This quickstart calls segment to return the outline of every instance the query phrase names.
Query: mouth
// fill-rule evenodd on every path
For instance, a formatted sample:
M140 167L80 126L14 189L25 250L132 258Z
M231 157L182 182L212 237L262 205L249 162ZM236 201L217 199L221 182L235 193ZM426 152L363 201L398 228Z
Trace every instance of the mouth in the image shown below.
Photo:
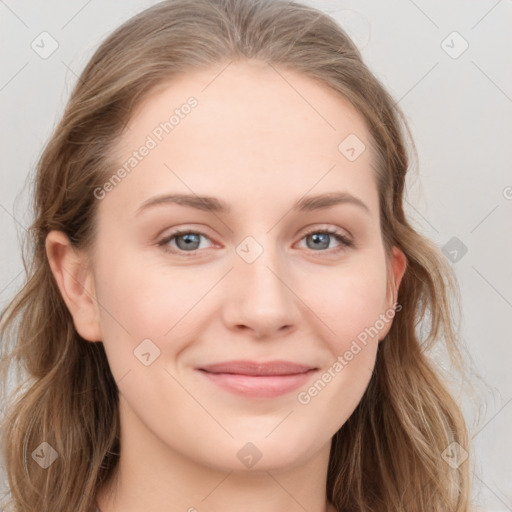
M231 361L195 368L208 379L222 389L226 391L247 397L260 398L269 398L284 395L306 384L312 374L316 372L318 368L286 361L257 362L251 361Z

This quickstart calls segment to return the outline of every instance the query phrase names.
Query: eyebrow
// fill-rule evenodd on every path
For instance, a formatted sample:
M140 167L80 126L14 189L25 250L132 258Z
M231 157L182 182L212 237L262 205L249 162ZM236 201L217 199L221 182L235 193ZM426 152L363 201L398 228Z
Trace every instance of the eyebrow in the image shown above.
M136 211L136 215L151 207L166 205L171 204L176 204L196 209L215 213L226 214L230 213L231 208L226 202L214 197L183 194L167 194L164 195L152 197L142 203ZM335 192L303 197L294 203L292 207L292 211L301 212L306 212L324 209L340 204L350 204L358 206L368 214L371 213L369 208L361 199L347 192Z

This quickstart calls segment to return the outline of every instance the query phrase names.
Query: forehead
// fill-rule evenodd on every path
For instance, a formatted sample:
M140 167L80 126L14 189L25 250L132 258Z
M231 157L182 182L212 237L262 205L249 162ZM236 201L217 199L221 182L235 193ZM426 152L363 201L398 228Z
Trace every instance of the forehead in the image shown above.
M135 110L116 149L116 158L120 166L126 164L132 155L144 146L152 147L128 169L129 174L109 195L109 201L119 200L135 207L153 194L171 191L225 197L230 203L235 190L239 198L274 197L289 195L295 200L307 193L318 193L335 190L344 190L365 198L376 209L377 198L369 136L364 120L346 98L318 81L294 71L277 67L260 61L245 61L187 73L168 83L159 85Z

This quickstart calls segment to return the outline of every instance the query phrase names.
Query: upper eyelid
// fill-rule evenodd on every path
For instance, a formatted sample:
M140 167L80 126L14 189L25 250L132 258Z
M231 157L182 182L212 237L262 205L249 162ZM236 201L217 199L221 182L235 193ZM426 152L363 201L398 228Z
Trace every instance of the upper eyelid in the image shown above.
M332 230L343 231L347 234L348 237L353 238L352 233L346 228L341 227L326 223L315 223L298 230L294 236L296 236L301 232L306 234L312 231ZM165 235L158 235L159 239L175 236L179 234L183 234L192 233L203 235L209 238L211 238L209 234L205 232L205 228L198 228L185 226L183 227L169 228L173 231L164 236ZM163 234L167 229L162 231Z

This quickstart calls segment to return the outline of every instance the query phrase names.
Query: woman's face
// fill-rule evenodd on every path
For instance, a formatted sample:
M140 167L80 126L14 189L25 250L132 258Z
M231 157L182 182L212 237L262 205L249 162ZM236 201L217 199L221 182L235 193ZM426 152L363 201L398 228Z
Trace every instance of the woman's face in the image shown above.
M118 169L127 164L108 185L95 192L99 205L92 271L97 305L97 326L120 392L123 439L140 443L141 450L170 451L208 466L235 470L291 467L330 449L330 439L347 420L363 396L373 371L378 343L391 327L394 299L387 291L386 262L379 221L379 204L368 131L359 113L340 95L302 75L256 62L246 62L188 74L153 93L135 112L117 149ZM391 277L398 286L404 267L403 255L395 250ZM301 373L297 368L254 366L279 360L304 366ZM252 371L273 371L281 376L247 375ZM311 198L338 193L338 201ZM229 363L241 360L255 364L246 366ZM205 368L223 362L225 368ZM187 199L173 201L177 194Z

